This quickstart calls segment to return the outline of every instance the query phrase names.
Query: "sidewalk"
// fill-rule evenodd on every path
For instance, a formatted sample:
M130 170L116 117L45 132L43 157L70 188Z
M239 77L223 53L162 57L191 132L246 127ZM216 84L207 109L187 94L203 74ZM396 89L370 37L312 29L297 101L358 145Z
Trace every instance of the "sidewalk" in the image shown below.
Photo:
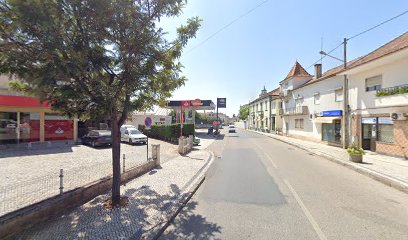
M344 149L313 142L298 139L274 134L268 133L258 132L251 130L247 130L267 136L292 145L328 159L334 162L338 163L383 183L407 193L408 193L408 161L401 158L383 155L371 151L367 151L363 158L363 164L353 163L348 160L348 154Z
M110 193L98 196L89 202L67 214L52 221L40 224L13 237L13 239L134 239L142 239L154 237L190 194L202 181L205 173L213 159L213 154L206 150L200 150L198 149L193 151L186 156L179 156L171 159L162 164L160 169L156 169L132 181L121 187L121 193L129 198L128 206L117 209L109 210L104 208L103 202L110 197Z

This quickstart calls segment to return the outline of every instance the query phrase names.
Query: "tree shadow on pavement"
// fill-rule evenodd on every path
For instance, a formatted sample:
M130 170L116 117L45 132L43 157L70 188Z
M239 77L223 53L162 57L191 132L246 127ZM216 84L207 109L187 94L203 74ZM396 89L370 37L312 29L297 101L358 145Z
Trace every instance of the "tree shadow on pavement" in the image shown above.
M154 190L149 186L145 185L137 188L132 188L130 183L124 187L123 195L127 196L129 201L127 206L119 208L109 209L105 208L103 203L110 197L110 192L97 197L87 203L68 212L64 215L34 226L33 228L24 231L13 237L13 239L39 239L43 240L50 239L134 239L139 239L146 234L154 234L150 230L155 229L162 223L175 211L175 206L180 200L182 192L177 185L171 184L164 188L160 187L161 191L165 188L164 194ZM200 232L192 232L187 235L191 236L198 234L197 236L213 236L213 232L219 232L220 228L213 224L206 222L205 219L191 212L196 206L190 204L183 213L181 217L190 218L191 223L195 223Z
M186 205L176 218L174 220L168 229L161 235L159 239L162 240L189 239L193 240L198 239L221 239L216 237L217 233L221 233L221 227L214 223L207 221L207 219L200 215L193 212L198 204L196 201L189 201Z

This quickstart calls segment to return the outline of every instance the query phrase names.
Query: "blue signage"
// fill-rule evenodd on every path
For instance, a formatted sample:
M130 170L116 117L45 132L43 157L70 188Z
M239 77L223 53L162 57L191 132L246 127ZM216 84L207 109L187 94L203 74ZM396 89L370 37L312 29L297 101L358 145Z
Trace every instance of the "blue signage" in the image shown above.
M329 111L322 111L321 116L324 117L329 117L342 116L342 110L331 110Z

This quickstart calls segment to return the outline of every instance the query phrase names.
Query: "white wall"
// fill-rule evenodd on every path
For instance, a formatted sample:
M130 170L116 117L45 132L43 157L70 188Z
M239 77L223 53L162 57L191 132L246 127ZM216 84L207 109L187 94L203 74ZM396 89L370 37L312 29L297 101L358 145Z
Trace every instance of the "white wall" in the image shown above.
M289 134L293 134L313 138L316 140L321 140L321 123L315 123L314 115L310 120L310 114L318 113L323 111L338 110L342 110L343 101L335 102L335 90L341 88L343 83L343 76L336 76L293 90L293 97L300 97L301 101L301 106L307 106L309 114L307 115L284 116L284 122L290 122L289 123ZM303 119L304 127L303 129L295 129L295 119ZM315 104L314 99L315 93L320 93L320 104ZM295 107L295 99L292 98L287 106L291 107ZM285 123L284 124L283 123L285 129Z
M156 123L163 124L171 124L171 116L160 115L144 114L139 114L135 115L131 115L131 119L127 120L125 124L126 125L134 125L137 129L138 125L144 125L145 118L147 117L151 117L152 119L152 124L158 124ZM165 119L164 120L164 121L161 120Z
M398 106L403 105L408 105L408 94L403 94L388 96L376 97L376 91L372 91L366 92L365 79L371 77L378 75L382 75L382 88L394 87L399 85L408 84L408 51L403 58L395 59L389 59L390 61L386 64L379 66L373 66L369 69L368 63L364 71L348 74L350 93L349 91L350 99L350 106L352 111L356 111L363 114L374 113L389 112L386 107Z

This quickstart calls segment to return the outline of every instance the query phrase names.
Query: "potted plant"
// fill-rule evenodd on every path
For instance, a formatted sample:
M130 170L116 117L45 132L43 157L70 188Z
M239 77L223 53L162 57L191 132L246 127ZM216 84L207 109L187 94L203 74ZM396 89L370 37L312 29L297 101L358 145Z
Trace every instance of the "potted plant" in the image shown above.
M353 141L352 145L347 148L347 152L349 153L349 160L356 163L362 163L363 156L365 153L365 151L361 148L359 148L357 144L354 142Z

